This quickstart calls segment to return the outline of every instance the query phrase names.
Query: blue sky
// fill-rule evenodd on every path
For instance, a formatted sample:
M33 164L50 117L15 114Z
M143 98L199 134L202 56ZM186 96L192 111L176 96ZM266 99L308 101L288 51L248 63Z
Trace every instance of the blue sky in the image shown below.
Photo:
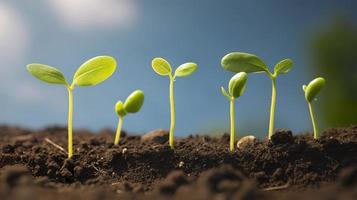
M329 24L334 17L341 14L355 21L357 4L353 1L291 1L275 0L271 1L185 0L154 0L150 1L138 0L26 0L1 0L0 5L0 108L0 122L34 128L57 124L66 125L67 115L67 96L65 88L41 83L29 75L25 68L26 64L34 62L43 63L60 68L69 80L81 62L98 55L112 55L118 60L117 72L107 81L100 85L93 87L75 89L74 126L78 128L87 128L95 131L106 127L115 128L117 117L114 111L114 105L117 100L124 99L135 89L141 89L145 92L146 100L142 109L138 114L127 116L124 122L124 129L137 133L142 133L153 129L169 127L168 78L156 75L150 67L151 59L158 56L166 58L175 67L185 62L192 61L198 63L199 69L193 76L179 79L175 82L175 87L177 135L184 135L229 129L229 104L220 92L220 86L226 86L232 74L223 70L220 66L220 58L230 51L242 51L257 54L271 67L281 59L289 57L295 61L294 69L288 74L278 78L276 117L276 128L289 128L296 132L311 130L311 124L301 86L316 76L310 69L308 42L312 34ZM265 74L251 74L248 79L246 93L236 101L236 125L238 132L243 134L252 133L261 136L267 134L271 89L270 81Z

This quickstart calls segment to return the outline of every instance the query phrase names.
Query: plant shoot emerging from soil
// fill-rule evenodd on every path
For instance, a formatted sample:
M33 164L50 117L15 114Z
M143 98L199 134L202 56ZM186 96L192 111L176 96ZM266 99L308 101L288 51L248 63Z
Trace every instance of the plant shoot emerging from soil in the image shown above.
M294 62L290 59L286 59L282 60L275 65L274 69L274 73L270 72L268 66L257 56L252 54L240 52L233 52L224 56L221 61L221 64L224 69L230 71L237 73L239 72L254 73L258 73L265 72L272 81L272 95L270 112L269 131L269 140L274 132L275 105L276 103L276 79L279 74L287 74L291 69Z
M122 127L123 120L127 113L134 113L138 112L141 108L143 104L144 100L144 93L140 90L136 90L128 96L124 104L120 99L116 104L115 106L115 110L119 117L116 134L114 142L115 146L119 144Z
M234 149L235 128L234 109L234 100L242 95L245 89L245 87L247 79L247 74L244 72L239 72L230 79L228 88L228 92L223 88L225 87L221 87L222 94L230 101L230 151L233 151Z
M116 68L116 61L113 57L107 56L97 56L87 61L80 66L74 75L72 83L68 84L62 72L56 68L47 65L34 63L27 65L27 69L32 75L38 79L47 83L64 85L67 88L69 100L68 121L68 158L71 158L73 154L73 115L73 91L76 86L93 86L98 84L104 81L111 76L114 72Z
M314 139L319 139L320 136L319 133L315 116L312 105L313 100L316 100L316 97L317 95L324 86L325 84L325 79L321 77L318 77L311 81L307 86L305 85L302 87L305 93L305 98L308 104L310 115L312 122L314 134Z
M197 64L191 62L185 63L181 65L175 70L174 74L172 74L172 68L168 61L162 58L158 57L152 60L152 67L154 71L158 74L162 76L168 76L170 80L169 92L170 100L171 120L169 138L169 144L171 148L174 148L174 139L175 119L175 115L174 96L174 82L177 76L178 77L185 77L190 75L196 71L197 69Z

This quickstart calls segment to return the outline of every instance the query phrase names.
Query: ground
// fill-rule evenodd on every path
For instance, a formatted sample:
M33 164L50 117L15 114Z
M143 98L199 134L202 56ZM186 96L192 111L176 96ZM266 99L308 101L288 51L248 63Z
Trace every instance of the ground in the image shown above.
M7 126L0 126L0 199L103 199L258 199L357 199L357 125L344 128L333 128L325 130L320 140L315 140L308 134L293 135L289 130L277 130L271 141L266 140L258 140L232 152L229 151L229 137L226 133L222 137L193 136L175 139L175 149L171 149L165 140L150 139L143 141L140 136L134 136L124 133L119 146L113 145L114 131L105 130L95 134L85 130L75 130L74 145L75 154L70 160L61 147L66 147L67 133L66 128L52 127L37 131Z

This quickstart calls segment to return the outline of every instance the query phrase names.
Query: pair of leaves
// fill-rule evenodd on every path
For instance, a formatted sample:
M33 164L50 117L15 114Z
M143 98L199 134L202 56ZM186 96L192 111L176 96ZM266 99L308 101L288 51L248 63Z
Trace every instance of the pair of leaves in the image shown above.
M225 87L221 87L221 91L224 96L229 100L231 100L231 98L236 98L240 97L243 93L245 89L247 78L247 74L244 72L239 72L230 79L228 87L228 92L223 88Z
M113 57L107 56L97 56L87 61L81 65L74 75L72 85L83 86L91 86L96 85L102 82L111 76L114 72L116 68L116 61ZM62 72L56 68L47 65L34 63L27 65L27 70L35 77L42 81L53 84L62 84L68 86L68 84Z
M127 113L134 113L138 112L141 108L144 102L144 95L143 91L139 90L135 90L134 92L129 95L124 104L122 101L118 101L115 106L115 110L120 117L124 117Z
M310 102L315 99L315 98L317 95L321 90L324 87L325 83L325 79L321 77L318 77L311 81L307 86L305 85L303 85L303 89L305 93L305 99L309 102Z
M270 74L269 70L265 63L257 56L252 54L240 52L233 52L226 55L222 58L221 63L222 67L226 70L238 73L239 72L253 73L266 72ZM290 59L284 59L275 65L274 70L274 75L280 74L284 74L290 71L294 62Z
M158 74L162 76L171 76L172 70L172 68L168 61L167 61L164 59L159 57L152 59L152 67L154 71ZM180 65L177 69L176 69L173 77L185 77L190 75L196 71L197 69L197 64L190 62Z

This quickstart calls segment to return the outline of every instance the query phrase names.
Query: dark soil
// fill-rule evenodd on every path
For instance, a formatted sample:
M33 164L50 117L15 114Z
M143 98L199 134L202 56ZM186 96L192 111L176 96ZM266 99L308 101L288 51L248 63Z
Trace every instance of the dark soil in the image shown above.
M154 139L143 142L140 136L131 136L124 133L119 146L112 145L114 134L111 130L103 130L98 135L82 130L76 131L74 140L75 154L72 159L68 159L65 153L48 142L47 138L60 146L66 147L67 133L65 128L52 127L37 131L33 131L14 127L2 126L0 130L0 199L131 199L274 199L357 199L357 125L346 128L334 128L325 130L321 139L317 141L312 139L310 135L293 136L290 130L277 130L271 141L258 140L242 149L238 149L233 152L229 151L229 135L224 135L219 138L204 136L191 136L176 140L176 148L172 151L167 143Z

